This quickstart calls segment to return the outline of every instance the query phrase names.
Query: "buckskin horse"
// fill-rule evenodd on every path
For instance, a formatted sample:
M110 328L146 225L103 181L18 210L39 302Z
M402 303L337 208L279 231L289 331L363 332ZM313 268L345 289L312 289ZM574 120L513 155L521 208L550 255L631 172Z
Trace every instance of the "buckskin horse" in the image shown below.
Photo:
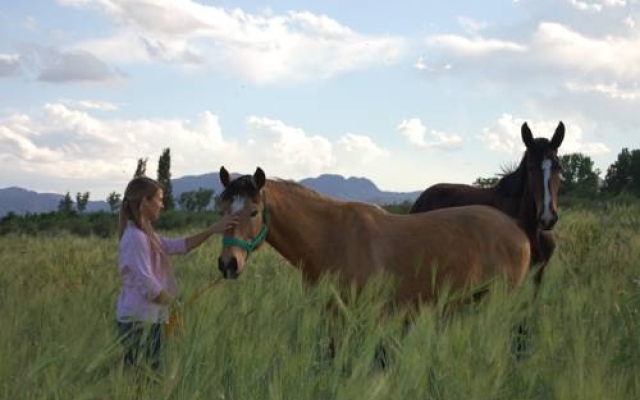
M449 207L466 206L476 204L490 206L500 210L516 219L529 238L531 245L531 264L538 267L534 277L536 288L540 284L545 267L554 252L555 246L552 230L558 219L557 204L557 196L560 183L561 167L557 154L558 149L564 139L565 129L563 122L559 123L551 139L534 137L526 122L521 126L521 137L526 149L518 167L513 171L504 175L495 185L485 188L462 184L446 183L435 184L422 192L410 209L410 213L424 213Z
M220 170L220 180L224 187L219 204L222 213L238 213L239 224L223 234L223 244L218 261L220 271L225 278L237 278L243 271L248 256L266 242L301 272L308 282L315 282L326 273L339 277L342 282L361 287L378 272L390 275L396 285L392 303L400 305L417 305L434 302L446 287L448 293L468 293L502 276L511 289L522 282L529 268L530 244L525 234L510 217L494 208L478 205L443 209L427 213L398 215L387 212L378 206L361 202L343 201L331 198L291 181L267 179L262 169L258 167L253 175L244 175L232 180L228 171L223 166Z

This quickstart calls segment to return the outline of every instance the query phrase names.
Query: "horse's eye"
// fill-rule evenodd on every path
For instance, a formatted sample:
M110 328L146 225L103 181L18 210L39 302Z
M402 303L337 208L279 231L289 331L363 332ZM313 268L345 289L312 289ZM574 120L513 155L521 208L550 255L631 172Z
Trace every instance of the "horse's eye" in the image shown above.
M552 169L555 171L559 171L562 172L563 168L561 163L558 161L554 161L552 165Z
M254 217L258 215L258 211L256 210L255 210L251 212L250 215L252 217Z

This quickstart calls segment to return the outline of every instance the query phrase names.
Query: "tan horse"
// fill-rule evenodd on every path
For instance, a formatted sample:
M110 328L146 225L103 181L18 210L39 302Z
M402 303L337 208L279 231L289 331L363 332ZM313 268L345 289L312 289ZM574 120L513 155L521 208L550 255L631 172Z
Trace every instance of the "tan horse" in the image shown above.
M398 215L389 213L377 206L359 202L346 202L327 197L293 182L278 180L267 180L262 169L258 168L253 175L245 175L233 180L223 166L220 171L220 179L225 188L221 196L221 209L223 213L237 212L240 217L239 223L233 230L225 232L218 266L225 278L236 278L242 273L248 256L266 241L293 265L299 268L306 279L315 283L324 273L331 273L361 288L375 273L386 273L396 281L395 304L418 304L436 300L440 290L447 286L452 292L467 291L480 287L498 277L504 277L511 288L518 285L528 271L530 248L528 238L512 219L505 214L487 206L470 206L444 209L422 214Z

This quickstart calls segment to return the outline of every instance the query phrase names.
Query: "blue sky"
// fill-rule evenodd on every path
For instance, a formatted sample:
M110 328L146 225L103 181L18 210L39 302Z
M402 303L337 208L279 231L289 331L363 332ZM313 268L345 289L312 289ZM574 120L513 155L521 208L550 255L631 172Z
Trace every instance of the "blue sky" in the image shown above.
M171 148L173 177L209 173L223 166L234 172L251 173L260 165L269 176L294 180L329 173L370 178L383 190L402 191L421 190L439 181L470 183L478 177L489 177L518 162L524 149L519 128L526 120L536 136L550 137L561 119L567 127L560 154L580 152L591 157L603 174L623 148L640 148L640 9L638 0L389 1L349 1L69 0L3 1L0 8L0 187L19 186L42 192L90 192L93 200L104 199L110 191L122 192L140 157L147 157L152 177L163 148Z

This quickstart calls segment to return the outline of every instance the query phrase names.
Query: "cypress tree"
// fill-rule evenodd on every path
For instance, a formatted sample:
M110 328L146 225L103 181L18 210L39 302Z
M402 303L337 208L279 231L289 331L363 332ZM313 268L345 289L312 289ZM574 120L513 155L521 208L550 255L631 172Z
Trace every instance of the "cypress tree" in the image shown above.
M170 169L171 163L170 149L167 148L163 150L162 154L159 159L158 163L157 178L158 182L162 184L164 188L164 206L165 210L173 210L175 207L175 203L173 198Z

